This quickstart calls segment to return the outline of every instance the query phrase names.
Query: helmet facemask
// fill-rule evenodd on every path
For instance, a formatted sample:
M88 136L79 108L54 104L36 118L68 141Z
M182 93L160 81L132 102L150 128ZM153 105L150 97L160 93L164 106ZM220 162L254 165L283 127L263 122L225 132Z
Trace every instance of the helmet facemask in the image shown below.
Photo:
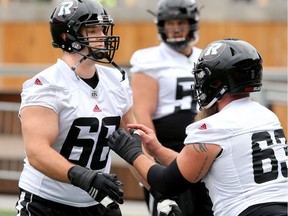
M158 10L156 15L155 13L156 19L155 21L157 26L159 35L162 41L175 50L179 51L184 49L189 46L193 43L194 45L198 40L198 23L200 18L196 3L192 0L160 0L158 4ZM182 38L170 39L167 35L164 28L164 24L166 21L177 20L185 20L189 21L189 32L186 36Z
M220 79L214 79L211 72L208 68L198 69L195 68L193 71L193 74L195 78L195 84L192 88L192 94L193 98L197 100L197 101L200 106L200 110L207 109L211 107L214 103L221 99L223 95L227 92L228 88Z
M88 20L81 23L74 27L72 25L70 30L67 31L69 35L73 30L75 35L74 41L71 44L71 53L77 53L95 61L103 63L111 63L115 53L119 46L119 40L120 42L119 36L113 36L113 27L114 25L112 20L107 16L98 16L97 18ZM89 32L89 28L93 28L96 27L102 28L103 36L90 36ZM85 47L88 49L88 54L86 55L81 52ZM95 43L101 43L105 45L101 46L94 46Z
M166 21L162 21L157 24L158 30L158 32L161 38L161 40L176 51L185 49L188 45L189 47L191 43L195 44L197 42L198 38L198 25L197 21L193 20L188 20L189 24L188 30L188 34L187 35L180 38L171 38L167 36L167 31L164 26L164 22L170 20L164 20ZM176 32L176 28L178 28L180 32L187 31L183 29L185 27L178 26L180 27L175 27L174 31L173 29L169 30L172 31ZM178 20L176 19L170 19L173 20Z
M82 50L85 46L88 50L88 54L86 56L86 57L95 61L103 63L111 63L115 53L119 46L119 37L117 36L113 36L113 25L97 24L85 24L84 31L84 35L78 34L76 44L80 45L81 49ZM88 32L89 28L93 28L94 27L101 27L103 32L104 36L90 36ZM95 46L92 44L104 44L100 46ZM74 49L74 53L75 52L79 53L80 50ZM73 45L72 43L72 47L74 48Z

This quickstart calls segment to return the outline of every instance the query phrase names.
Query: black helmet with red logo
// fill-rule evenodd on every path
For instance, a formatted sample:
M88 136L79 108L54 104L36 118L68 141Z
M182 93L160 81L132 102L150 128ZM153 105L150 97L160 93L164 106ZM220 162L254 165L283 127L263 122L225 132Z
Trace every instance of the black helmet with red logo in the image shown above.
M52 43L53 47L62 49L70 53L79 53L84 47L88 47L89 53L86 57L99 62L107 63L111 63L115 53L119 46L119 36L113 36L113 28L114 24L113 20L106 12L102 5L97 0L63 0L55 8L50 18L50 30L52 38ZM88 27L91 26L98 26L102 28L103 34L105 36L90 37L86 35L82 35L80 31L82 27ZM96 48L89 45L93 42L104 42L104 48ZM67 34L67 39L63 40L63 34Z
M237 39L224 39L213 42L206 47L200 55L197 63L194 68L193 73L195 77L195 84L192 88L192 94L194 95L202 109L206 109L212 106L216 101L220 100L225 93L236 94L243 93L256 92L261 90L262 82L262 58L254 46L245 41Z

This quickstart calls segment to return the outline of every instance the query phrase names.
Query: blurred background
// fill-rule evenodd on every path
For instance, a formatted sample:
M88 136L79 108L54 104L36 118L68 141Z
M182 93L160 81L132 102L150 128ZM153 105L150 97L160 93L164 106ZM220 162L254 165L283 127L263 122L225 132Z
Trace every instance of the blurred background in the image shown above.
M61 50L52 48L48 21L53 9L60 0L0 0L0 194L18 194L17 183L22 166L22 162L24 155L24 149L21 134L19 120L17 114L19 108L21 87L23 82L49 65L55 63L57 58L61 56ZM264 60L264 84L262 92L254 94L254 98L272 110L279 118L287 135L287 8L287 0L198 0L197 4L200 9L200 39L197 46L203 48L216 39L231 37L243 39L255 46L262 55ZM129 72L129 60L133 52L139 49L159 44L153 16L147 12L147 9L156 11L157 0L142 1L138 0L103 0L101 1L115 21L115 34L120 36L120 47L116 54L115 61ZM126 199L131 200L143 200L143 193L138 183L130 173L125 163L114 155L112 172L116 172L119 178L123 180Z

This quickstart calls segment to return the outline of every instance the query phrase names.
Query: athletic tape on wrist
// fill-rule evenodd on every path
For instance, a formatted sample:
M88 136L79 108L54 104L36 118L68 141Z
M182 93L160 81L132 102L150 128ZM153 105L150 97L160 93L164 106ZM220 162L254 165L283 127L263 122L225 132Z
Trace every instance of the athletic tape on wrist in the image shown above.
M107 196L101 200L100 203L107 208L108 205L114 202L109 196Z

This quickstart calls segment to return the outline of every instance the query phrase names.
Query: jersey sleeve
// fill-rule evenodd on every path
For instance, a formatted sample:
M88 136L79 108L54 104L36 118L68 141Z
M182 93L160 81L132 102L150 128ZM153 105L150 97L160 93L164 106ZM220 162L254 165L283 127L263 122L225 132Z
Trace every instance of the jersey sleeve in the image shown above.
M133 54L130 60L131 67L130 70L130 74L143 72L144 73L155 78L154 76L155 72L159 71L159 68L167 67L167 61L165 62L158 47L149 47L151 48L147 48L139 50L134 53Z
M220 124L219 121L214 121L216 114L215 115L193 123L186 127L186 134L187 136L184 141L184 144L204 143L209 144L215 144L219 145L223 148L225 148L227 140L229 139L226 139L230 137L233 135L233 131L235 131L237 126L235 124L233 127L229 127L229 123L224 120Z
M61 88L58 87L48 82L45 78L41 77L35 77L31 79L26 81L23 85L23 87L21 95L21 103L20 110L25 107L30 106L41 106L52 109L53 110L57 113L59 113L61 108L59 103L61 95L63 94Z
M136 73L143 72L147 70L149 70L149 60L148 62L144 59L146 59L145 55L146 51L144 50L139 50L134 53L133 54L130 60L131 68L130 67L130 72L131 74Z

